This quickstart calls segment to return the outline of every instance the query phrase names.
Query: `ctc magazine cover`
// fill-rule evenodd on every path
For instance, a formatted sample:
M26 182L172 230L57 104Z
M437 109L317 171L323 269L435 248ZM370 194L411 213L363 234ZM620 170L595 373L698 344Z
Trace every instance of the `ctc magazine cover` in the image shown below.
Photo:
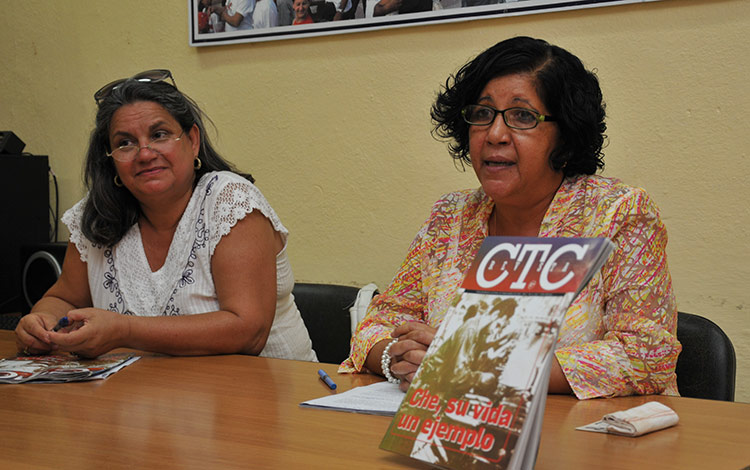
M614 246L606 239L488 237L484 242L436 336L381 444L381 448L446 468L533 468L539 440L551 361L559 329L569 306L580 291L605 262Z

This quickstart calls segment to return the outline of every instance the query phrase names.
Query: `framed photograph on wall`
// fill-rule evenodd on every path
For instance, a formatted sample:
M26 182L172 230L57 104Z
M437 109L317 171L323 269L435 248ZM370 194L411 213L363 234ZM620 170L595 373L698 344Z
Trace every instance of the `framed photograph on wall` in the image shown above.
M190 31L190 46L205 46L309 37L429 24L452 22L576 9L658 1L654 0L188 0Z

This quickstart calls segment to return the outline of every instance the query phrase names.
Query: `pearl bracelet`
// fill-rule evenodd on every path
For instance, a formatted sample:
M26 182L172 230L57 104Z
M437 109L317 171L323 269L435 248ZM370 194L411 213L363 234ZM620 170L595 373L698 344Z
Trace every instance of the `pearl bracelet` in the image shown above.
M390 369L391 358L390 351L391 346L399 341L396 338L387 345L383 351L381 358L381 366L383 374L389 383L398 384L402 381L401 380L393 376Z

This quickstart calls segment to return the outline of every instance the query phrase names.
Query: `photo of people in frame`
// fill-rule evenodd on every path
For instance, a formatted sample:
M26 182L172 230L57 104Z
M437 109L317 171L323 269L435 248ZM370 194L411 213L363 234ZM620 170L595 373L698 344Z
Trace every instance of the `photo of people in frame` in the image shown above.
M189 14L190 22L190 44L194 46L214 45L294 38L414 25L549 12L573 8L598 7L659 0L585 0L574 2L563 0L193 0Z

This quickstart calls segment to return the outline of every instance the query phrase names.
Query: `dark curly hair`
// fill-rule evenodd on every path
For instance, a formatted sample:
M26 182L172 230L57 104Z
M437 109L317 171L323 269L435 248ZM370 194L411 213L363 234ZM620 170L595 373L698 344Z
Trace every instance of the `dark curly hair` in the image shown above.
M439 93L430 111L434 125L433 136L449 141L449 151L454 159L463 163L471 164L469 152L469 125L462 118L461 111L464 106L476 103L480 94L488 82L496 78L516 74L530 74L534 82L536 92L559 128L560 142L550 156L550 164L553 169L562 171L565 176L593 174L604 167L602 148L606 137L605 108L598 80L594 73L586 69L578 58L560 47L552 45L543 40L526 37L515 37L500 42L480 54L447 79L443 91Z
M175 119L187 134L195 124L199 131L201 144L198 156L203 164L196 172L194 185L206 172L227 170L240 174L252 182L254 181L251 175L237 172L231 163L223 159L213 147L207 135L204 123L204 118L210 122L194 101L167 82L142 82L130 79L124 82L99 102L95 126L91 134L84 166L84 182L88 192L88 198L84 206L81 227L84 236L94 243L106 246L111 246L119 242L132 225L136 223L141 214L139 202L125 187L116 187L113 182L116 172L112 159L106 155L110 151L109 136L109 129L112 118L116 111L124 105L144 101L159 104Z

